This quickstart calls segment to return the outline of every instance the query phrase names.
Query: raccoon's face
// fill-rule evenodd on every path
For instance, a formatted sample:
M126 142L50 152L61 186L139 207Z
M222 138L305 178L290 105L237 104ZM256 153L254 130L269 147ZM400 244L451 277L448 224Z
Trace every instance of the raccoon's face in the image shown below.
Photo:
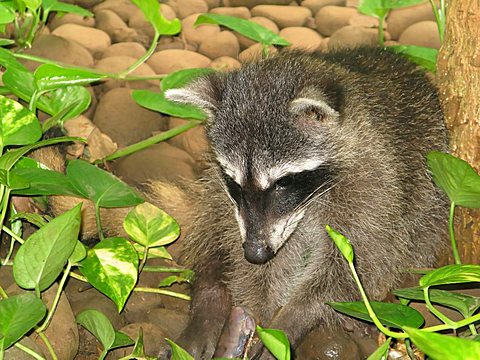
M207 126L207 135L217 159L225 190L234 205L246 260L255 264L264 264L274 257L296 229L306 213L309 204L328 190L333 181L332 160L326 153L330 155L327 126L338 121L339 114L331 103L329 95L316 88L302 86L299 91L294 80L278 79L264 69L259 71L253 66L224 78L212 77L206 83L198 82L186 89L169 90L166 95L169 99L202 107L211 116Z

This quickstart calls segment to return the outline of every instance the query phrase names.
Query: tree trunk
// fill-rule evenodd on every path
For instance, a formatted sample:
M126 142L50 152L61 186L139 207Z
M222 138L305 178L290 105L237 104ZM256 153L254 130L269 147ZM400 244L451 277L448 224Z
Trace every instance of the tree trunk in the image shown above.
M447 10L445 36L438 58L437 79L447 126L450 132L451 146L452 153L468 162L479 172L480 168L480 0L447 0L446 4ZM456 234L461 258L463 263L480 263L480 211L457 207L456 216L457 223Z

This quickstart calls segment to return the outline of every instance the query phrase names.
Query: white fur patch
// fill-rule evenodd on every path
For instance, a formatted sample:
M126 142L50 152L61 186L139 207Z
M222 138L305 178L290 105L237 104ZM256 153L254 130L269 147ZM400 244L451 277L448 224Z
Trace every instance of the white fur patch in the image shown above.
M321 111L327 116L334 117L339 116L339 113L328 105L328 104L321 100L308 98L298 98L293 100L290 104L290 111L294 113L298 113L310 107L314 107L319 109Z
M171 101L180 103L193 105L198 107L207 113L208 117L212 115L212 111L215 107L213 103L212 103L206 99L200 94L194 91L189 90L185 88L179 88L175 89L170 89L165 92L165 98Z
M298 163L288 162L278 166L270 168L266 172L257 174L257 180L260 186L264 190L268 188L281 178L289 174L300 173L304 171L310 171L316 169L324 163L321 159L316 158L314 159L307 159L302 161Z

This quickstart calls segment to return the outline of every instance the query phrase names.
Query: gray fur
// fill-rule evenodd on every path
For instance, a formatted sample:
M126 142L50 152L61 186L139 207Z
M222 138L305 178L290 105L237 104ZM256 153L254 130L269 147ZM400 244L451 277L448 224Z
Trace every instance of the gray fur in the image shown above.
M259 317L261 325L285 330L294 347L314 326L331 326L339 323L339 317L324 302L356 300L360 298L345 261L324 230L326 223L344 234L353 242L357 270L370 298L380 300L401 279L400 272L408 268L431 266L444 243L447 213L444 199L435 188L427 172L425 157L429 150L447 150L447 139L436 91L422 72L405 60L385 51L374 49L360 49L328 54L307 54L299 52L286 52L227 74L215 74L198 81L188 89L196 100L189 100L189 95L170 96L173 100L201 104L210 114L206 132L212 149L212 164L192 194L198 206L195 210L197 218L184 241L184 253L187 264L197 272L199 285L206 269L217 263L216 279L231 296L233 304L247 306ZM253 179L267 169L290 162L300 163L306 159L317 159L328 166L334 177L305 209L305 214L292 234L271 260L262 265L252 264L245 260L234 205L226 193L219 164L214 157L219 157ZM197 358L210 356L219 331L203 332L194 344L183 344L195 352ZM308 113L304 99L309 99L327 107L320 120ZM202 311L194 301L193 319ZM192 340L195 335L187 334L183 338Z

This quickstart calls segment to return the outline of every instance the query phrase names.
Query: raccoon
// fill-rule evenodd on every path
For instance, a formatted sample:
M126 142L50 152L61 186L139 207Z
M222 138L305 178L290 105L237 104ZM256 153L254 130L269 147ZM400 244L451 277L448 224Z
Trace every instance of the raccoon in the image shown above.
M426 168L426 154L432 150L446 151L447 136L436 91L425 74L409 61L385 50L373 48L358 48L325 53L286 51L227 73L214 73L193 82L185 88L168 90L165 95L172 101L198 106L207 113L206 132L211 149L211 162L202 179L190 186L190 199L195 217L183 242L184 259L196 272L190 323L179 341L196 359L210 359L214 352L219 333L233 305L246 306L258 316L261 325L284 330L294 349L312 328L338 326L342 319L325 303L331 301L352 301L360 298L346 262L326 234L326 223L341 232L351 240L355 251L355 264L369 298L379 300L401 279L400 272L408 268L431 266L445 241L447 209L445 200L433 184ZM271 355L261 348L254 356L265 360Z

